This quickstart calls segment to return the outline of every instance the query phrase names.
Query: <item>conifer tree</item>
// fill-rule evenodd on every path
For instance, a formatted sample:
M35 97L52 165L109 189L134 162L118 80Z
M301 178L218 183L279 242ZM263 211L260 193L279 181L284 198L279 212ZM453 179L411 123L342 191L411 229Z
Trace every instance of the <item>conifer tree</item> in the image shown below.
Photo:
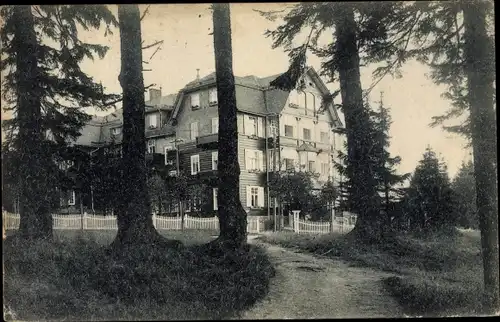
M60 174L57 164L64 160L71 160L75 155L74 148L68 143L80 136L80 129L90 117L81 109L89 107L102 108L114 100L117 96L103 94L103 88L81 70L79 64L85 59L103 58L108 48L102 45L85 43L79 39L78 32L82 29L98 29L103 23L109 33L116 20L105 5L44 5L38 6L14 5L2 7L1 12L4 24L0 35L5 56L2 60L2 70L7 72L2 85L4 100L7 104L2 108L13 111L14 117L2 123L9 132L9 138L2 144L7 157L12 159L18 166L7 170L10 177L19 179L20 193L20 234L27 238L50 238L52 234L52 222L50 211L53 207Z
M458 198L459 215L460 215L458 224L462 227L467 228L478 229L479 225L476 202L476 194L473 161L463 162L452 182L452 187Z

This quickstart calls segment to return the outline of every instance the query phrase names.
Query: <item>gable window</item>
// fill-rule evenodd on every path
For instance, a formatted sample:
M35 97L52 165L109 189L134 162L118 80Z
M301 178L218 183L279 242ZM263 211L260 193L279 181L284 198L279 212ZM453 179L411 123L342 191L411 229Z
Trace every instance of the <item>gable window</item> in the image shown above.
M211 133L213 134L218 133L219 125L219 118L217 117L215 117L211 119L211 128L212 132Z
M299 92L298 99L298 101L299 107L304 108L306 108L306 93L304 92Z
M297 108L299 107L298 102L299 104L299 93L295 90L294 90L290 92L289 99L289 106L293 108Z
M209 104L212 105L216 105L218 101L217 93L217 89L215 88L214 88L209 91Z
M264 189L263 187L253 186L247 186L247 207L254 208L263 207L264 205Z
M196 175L199 171L200 173L200 159L198 154L196 155L192 155L190 158L191 169L191 173L192 175Z
M306 110L306 116L308 113L308 109L310 112L314 112L316 108L316 99L314 94L309 92L307 93L306 94L306 105L307 103Z
M198 93L194 93L190 95L191 101L191 108L194 109L199 109L200 107L200 94Z
M293 137L294 135L294 127L290 125L285 125L285 136L289 137Z
M112 135L116 135L115 136L120 134L121 132L121 127L114 127L116 128L112 128L111 131Z
M149 128L156 128L157 126L157 116L156 114L152 114L150 115L149 116Z
M320 139L322 143L329 143L329 137L328 132L325 132L321 131L320 135Z
M149 140L148 139L147 149L148 153L152 153L151 154L155 153L156 141L153 139Z
M195 140L198 136L198 122L194 122L190 124L190 138L191 140Z
M303 139L306 140L311 140L311 130L309 129L304 128L303 131Z
M218 188L213 188L213 210L218 210Z
M212 151L212 170L217 170L218 166L218 151L214 151L213 153Z

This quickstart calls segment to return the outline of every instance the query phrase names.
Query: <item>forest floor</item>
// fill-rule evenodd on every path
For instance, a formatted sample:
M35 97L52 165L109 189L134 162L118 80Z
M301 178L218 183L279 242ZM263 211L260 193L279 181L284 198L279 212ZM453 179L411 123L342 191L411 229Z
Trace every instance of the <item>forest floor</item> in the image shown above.
M480 237L477 231L459 231L453 236L434 235L428 236L403 235L395 237L392 241L379 245L368 245L356 244L340 235L300 235L288 232L270 233L257 238L257 243L272 244L268 249L272 261L278 263L277 276L272 282L268 298L283 304L265 307L260 311L253 311L252 316L263 316L267 315L279 318L279 314L291 317L333 317L376 316L397 317L403 314L409 316L474 316L480 314L480 294L482 294L482 262L480 252ZM313 268L306 269L307 273L297 267L315 265L322 268L313 273ZM281 306L286 307L281 313L272 308ZM276 281L283 278L284 288ZM401 309L397 308L393 301L399 302ZM391 295L395 300L391 301L387 294Z
M247 250L214 254L197 246L206 243L214 238L215 232L205 231L160 231L165 237L182 241L186 247L179 249L162 249L153 251L148 247L131 251L116 257L109 256L104 249L114 238L116 231L54 231L55 240L27 246L24 241L14 238L3 241L4 289L4 319L30 321L59 320L79 321L90 320L177 320L220 319L229 318L250 307L267 293L274 270L264 250L252 245Z

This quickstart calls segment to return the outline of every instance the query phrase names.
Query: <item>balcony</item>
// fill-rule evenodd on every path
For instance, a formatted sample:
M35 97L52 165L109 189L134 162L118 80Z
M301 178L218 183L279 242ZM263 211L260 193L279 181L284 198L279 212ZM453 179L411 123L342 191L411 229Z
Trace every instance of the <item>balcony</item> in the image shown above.
M196 146L197 148L210 149L216 149L218 145L218 133L213 133L215 134L211 134L197 137L196 140Z

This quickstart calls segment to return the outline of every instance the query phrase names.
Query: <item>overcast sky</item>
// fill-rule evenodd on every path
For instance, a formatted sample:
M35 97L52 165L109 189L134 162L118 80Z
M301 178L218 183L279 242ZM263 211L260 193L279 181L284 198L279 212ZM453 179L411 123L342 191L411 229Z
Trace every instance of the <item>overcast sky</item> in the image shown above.
M393 122L390 133L392 140L391 153L402 156L401 172L412 172L428 144L444 158L448 165L450 176L454 176L463 159L469 158L470 151L464 148L465 141L460 137L443 132L440 128L430 128L431 117L441 114L449 108L449 102L440 97L444 89L433 84L425 75L430 71L417 63L408 63L403 70L403 79L392 79L389 75L374 88L370 97L373 102L378 101L380 91L384 91L384 103L390 108ZM208 4L158 4L152 6L142 24L142 37L146 44L161 40L165 41L162 48L145 67L153 70L144 73L145 85L153 83L162 88L163 95L176 92L196 77L197 67L202 76L214 71L215 66L213 48L212 19ZM272 29L275 24L266 20L252 9L275 10L285 5L266 3L259 4L231 4L233 59L234 74L238 76L254 75L259 76L268 76L286 71L288 64L288 58L281 48L271 50L271 40L262 35L266 29ZM111 47L107 57L100 61L86 62L82 68L111 91L121 92L117 78L120 70L120 45L118 29L112 36L104 37L104 31L98 31L82 34L85 41L104 44ZM362 88L368 88L372 83L371 70L362 68ZM320 67L320 59L310 55L307 63L319 71ZM143 52L143 60L148 60L154 49L150 49ZM339 84L326 84L332 90L337 89ZM140 5L141 12L145 9L145 5ZM111 6L112 10L116 13L116 6Z

